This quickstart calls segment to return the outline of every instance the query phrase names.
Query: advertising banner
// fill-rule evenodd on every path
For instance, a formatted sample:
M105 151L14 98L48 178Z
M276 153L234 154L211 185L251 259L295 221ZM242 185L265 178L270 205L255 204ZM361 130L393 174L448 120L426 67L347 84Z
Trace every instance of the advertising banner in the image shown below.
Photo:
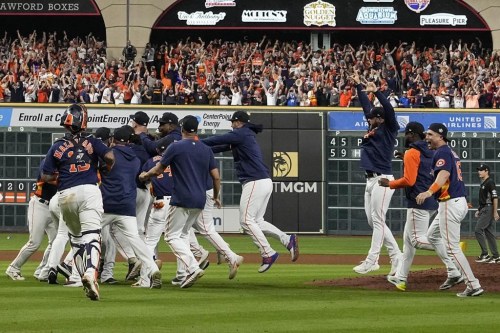
M64 109L60 108L31 108L15 107L13 108L0 108L0 127L24 127L47 128L56 128L60 127L60 118ZM180 119L187 115L192 115L198 118L199 124L199 130L231 130L231 122L228 120L231 118L233 111L184 110L170 110L166 108L159 110L140 110L147 113L151 119L147 128L156 129L159 124L159 120L164 112L172 112ZM93 108L88 108L88 124L89 128L107 127L112 128L116 128L128 124L131 116L140 109L129 108L125 109Z
M174 2L160 17L154 25L153 29L202 29L208 26L214 29L298 29L309 29L350 30L396 29L443 30L467 29L469 31L489 31L490 29L478 13L461 0L372 0L296 0L292 1L284 0L269 1L263 0L246 1L240 0L206 0L194 1L185 0Z
M409 121L416 121L421 123L425 126L435 123L441 123L445 125L450 132L498 132L499 115L495 113L443 112L437 113L429 113L425 112L413 113L397 112L396 116L402 132ZM331 131L364 131L368 128L368 124L361 110L351 111L329 112L328 117L328 129Z
M93 0L53 0L55 1L47 0L11 0L7 1L0 1L0 15L28 15L32 16L41 15L45 16L50 15L64 16L79 15L100 15L99 9Z

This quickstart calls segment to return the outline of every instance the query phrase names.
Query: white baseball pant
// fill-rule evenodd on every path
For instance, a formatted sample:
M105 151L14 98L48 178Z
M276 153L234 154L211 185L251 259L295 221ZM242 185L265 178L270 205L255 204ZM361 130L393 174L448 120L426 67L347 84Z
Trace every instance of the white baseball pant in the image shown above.
M252 239L254 243L258 248L262 257L270 257L276 253L269 243L265 235L270 236L280 241L287 248L290 236L280 230L270 223L264 220L264 216L273 188L271 179L267 178L254 181L250 181L243 184L239 210L240 210L240 223L243 229Z
M138 259L142 261L141 272L143 269L145 274L148 278L155 272L159 270L153 259L153 252L149 250L149 249L139 235L137 228L137 221L135 216L128 216L104 213L103 215L102 226L114 224L120 230L130 243Z
M386 223L386 216L394 190L387 187L383 187L378 184L379 177L386 178L390 180L394 179L393 175L380 175L382 176L372 177L367 179L364 198L365 212L367 217L368 223L373 230L371 244L366 261L373 263L378 263L382 245L385 245L392 261L397 260L401 253L398 245L391 231Z
M190 249L189 242L189 232L202 210L195 208L186 208L174 206L169 206L165 231L165 240L169 245L178 260L178 267L177 271L184 269L188 275L194 273L200 268L197 261Z
M143 189L137 188L136 208L137 227L139 235L143 240L145 237L145 232L148 221L148 218L151 207L152 202L152 198L148 189Z
M84 184L66 189L59 192L59 204L61 211L62 217L66 224L71 235L71 242L75 255L75 265L82 277L86 273L97 277L96 270L98 268L100 255L100 235L101 221L103 210L102 195L97 185Z
M440 234L444 241L445 246L449 254L457 266L463 274L467 285L473 289L480 288L480 284L478 279L474 275L467 259L459 246L460 240L460 228L461 222L467 214L468 210L468 206L465 197L458 198L455 198L439 203L439 207L438 211Z
M414 208L408 208L406 222L404 229L403 248L403 259L398 267L395 275L398 279L406 281L417 249L435 251L438 256L446 266L448 277L455 277L461 275L451 259L448 255L440 234L439 227L439 219L435 218L429 227L429 222L432 217L436 216L437 211L432 211Z
M50 251L51 251L52 243L56 236L57 232L57 221L52 220L49 210L48 202L44 203L40 202L41 198L34 195L30 200L27 213L29 233L29 240L20 250L17 256L10 265L14 270L19 271L26 262L39 248L44 237L44 233L47 233L49 242L39 266L36 269L34 275L39 276L43 267L46 265Z

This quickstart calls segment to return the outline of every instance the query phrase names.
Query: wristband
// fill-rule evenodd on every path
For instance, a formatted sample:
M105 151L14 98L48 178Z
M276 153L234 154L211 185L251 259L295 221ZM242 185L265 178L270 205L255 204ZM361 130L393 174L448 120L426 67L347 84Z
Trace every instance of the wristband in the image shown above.
M439 190L440 190L440 186L436 183L433 183L429 189L428 191L431 192L431 195L435 193Z

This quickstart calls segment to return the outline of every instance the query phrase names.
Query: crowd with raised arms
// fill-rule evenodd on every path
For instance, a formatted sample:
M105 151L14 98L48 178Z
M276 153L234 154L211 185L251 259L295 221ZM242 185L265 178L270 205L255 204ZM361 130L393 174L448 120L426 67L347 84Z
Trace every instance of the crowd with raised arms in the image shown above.
M14 35L5 34L0 40L0 102L106 103L183 105L188 104L213 105L267 105L312 107L317 106L361 107L357 92L348 77L356 70L369 80L377 84L394 107L433 108L500 108L500 60L499 51L484 48L480 39L468 43L454 39L442 45L419 45L414 42L400 42L395 45L383 42L363 42L358 45L335 43L330 47L313 48L309 42L271 39L264 36L259 40L231 40L215 39L208 41L198 38L169 42L158 45L147 43L138 53L135 46L128 42L120 59L106 59L106 42L91 35L70 38L66 32L33 32L25 36L18 32ZM370 93L369 97L376 106L378 100Z

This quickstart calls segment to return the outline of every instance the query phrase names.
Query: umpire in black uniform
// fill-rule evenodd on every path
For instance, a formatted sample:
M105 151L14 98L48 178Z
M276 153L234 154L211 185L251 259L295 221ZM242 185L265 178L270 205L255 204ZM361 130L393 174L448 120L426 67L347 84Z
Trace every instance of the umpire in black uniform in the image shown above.
M494 180L490 176L490 170L489 166L485 164L481 164L477 169L479 177L482 181L480 186L479 195L479 207L475 215L478 219L475 229L475 236L481 248L481 254L476 260L476 262L489 263L500 263L499 255L496 242L494 223L500 219L498 212L498 197ZM491 252L491 257L488 253L488 245Z

